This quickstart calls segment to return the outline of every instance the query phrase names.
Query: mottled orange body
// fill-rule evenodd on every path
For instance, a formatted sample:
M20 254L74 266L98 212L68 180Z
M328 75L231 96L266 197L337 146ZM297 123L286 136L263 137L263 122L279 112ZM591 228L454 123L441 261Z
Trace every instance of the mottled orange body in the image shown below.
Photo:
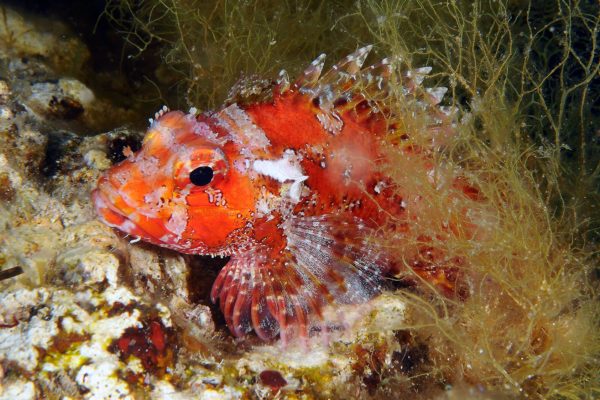
M347 57L321 77L324 56L318 57L295 83L280 82L274 89L272 101L247 105L232 104L216 112L203 113L161 112L151 124L140 150L109 170L101 177L93 197L98 214L105 223L151 243L185 253L231 256L230 260L220 273L213 286L212 299L219 302L231 331L238 337L253 331L264 340L280 335L284 341L297 336L306 337L312 332L325 330L338 321L329 321L322 316L325 307L340 304L364 303L378 293L384 276L397 271L399 263L378 243L379 229L392 217L396 222L391 229L395 231L410 229L410 218L404 216L418 194L404 194L381 171L380 165L386 162L384 147L397 116L384 115L380 101L388 89L388 81L394 72L387 60L369 68L360 69L371 47L365 47ZM432 136L451 131L449 118L437 108L443 89L418 90L425 68L401 76L407 96L419 97L434 122L425 134ZM417 273L449 292L454 285L443 269L428 272L423 269ZM432 164L414 148L398 146L398 150L419 160L417 168L426 171Z

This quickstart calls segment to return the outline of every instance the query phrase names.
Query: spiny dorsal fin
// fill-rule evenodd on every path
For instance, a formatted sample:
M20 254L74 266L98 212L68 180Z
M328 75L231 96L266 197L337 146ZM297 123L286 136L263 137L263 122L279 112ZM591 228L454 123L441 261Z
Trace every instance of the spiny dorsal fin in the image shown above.
M376 90L384 91L386 88L390 78L393 72L393 66L388 58L384 58L378 63L372 65L364 69L361 73L361 79L366 82L367 86L374 85L378 89Z
M413 81L416 85L416 86L420 86L427 75L431 73L432 67L427 66L425 67L418 68L414 70L408 70L406 73L406 77Z
M442 100L445 94L448 90L448 88L444 87L436 87L434 88L426 88L426 92L430 95L430 100L432 105L436 105L440 103Z
M318 56L291 87L286 80L280 80L278 87L279 93L284 93L289 90L308 97L316 107L314 112L322 127L332 134L337 135L342 131L344 124L342 116L348 112L353 112L356 122L371 121L374 115L384 112L387 120L393 125L395 117L385 101L394 88L389 85L392 78L400 87L403 93L419 112L425 112L424 116L428 119L427 125L433 135L440 131L449 132L454 118L453 113L449 113L453 108L441 108L440 104L448 88L442 87L427 88L423 86L423 82L433 69L428 66L400 71L399 67L401 60L385 58L377 63L363 69L363 65L372 48L371 45L360 48L340 61L326 72L322 74L325 54Z
M362 67L373 46L369 45L360 48L337 63L324 74L322 72L324 66L325 54L318 56L304 71L290 88L319 99L319 106L326 110L332 109L336 100L357 90L363 90L371 96L378 99L377 93L386 94L389 82L394 72L394 64L390 59L386 58L366 68ZM432 69L428 66L408 70L399 78L405 94L409 94L422 98L431 105L439 104L448 89L444 87L428 88L422 87L423 82ZM286 79L282 79L278 82L281 92L286 91L289 86Z
M323 68L326 55L323 53L314 60L311 63L303 72L299 78L294 83L293 87L301 90L311 88L315 86L318 82Z
M293 85L293 87L303 92L314 88L318 83L321 87L324 84L337 84L344 80L354 77L360 72L362 66L373 46L369 45L358 49L353 53L347 56L331 68L326 74L321 77L322 72L326 55L324 54L319 55L303 72Z
M371 45L360 48L346 57L336 64L321 78L322 82L330 84L340 83L340 81L344 81L356 77L365 61L373 46Z
M366 96L373 99L384 97L388 92L388 84L394 70L393 66L389 59L385 58L376 64L363 68L364 63L373 47L371 44L360 48L344 58L315 80L313 71L315 68L314 64L318 64L320 73L323 67L322 63L323 59L319 56L296 82L304 84L295 86L300 93L310 96L320 109L317 113L317 117L324 127L333 134L337 134L342 128L341 119L335 110L338 104L345 104L344 109L349 109L361 101L357 98ZM314 78L309 81L304 76Z
M153 125L153 123L159 120L162 116L166 114L170 111L168 107L165 105L163 105L163 107L155 113L154 118L149 118L149 121L150 125Z

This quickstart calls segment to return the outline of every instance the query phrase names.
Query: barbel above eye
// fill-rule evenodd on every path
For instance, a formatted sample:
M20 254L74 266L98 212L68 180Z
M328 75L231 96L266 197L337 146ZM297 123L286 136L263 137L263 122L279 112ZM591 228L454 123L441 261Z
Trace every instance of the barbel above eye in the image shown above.
M214 175L212 167L206 166L201 166L191 171L189 176L190 180L194 185L199 186L203 186L208 185L212 180Z

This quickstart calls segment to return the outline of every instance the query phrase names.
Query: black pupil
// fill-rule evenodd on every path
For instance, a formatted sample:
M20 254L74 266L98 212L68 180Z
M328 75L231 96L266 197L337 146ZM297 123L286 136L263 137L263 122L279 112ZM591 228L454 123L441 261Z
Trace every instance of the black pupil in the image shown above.
M213 175L213 171L211 167L206 166L202 166L195 169L190 173L190 181L195 185L199 186L203 186L208 184L212 181Z

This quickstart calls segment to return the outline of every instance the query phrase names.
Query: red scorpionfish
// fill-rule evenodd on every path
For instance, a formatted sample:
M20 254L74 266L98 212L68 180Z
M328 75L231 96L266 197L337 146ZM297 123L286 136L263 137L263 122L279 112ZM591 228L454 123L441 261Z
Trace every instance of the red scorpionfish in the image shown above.
M230 260L220 272L212 288L211 299L218 302L231 332L238 337L253 331L265 341L280 336L284 343L295 337L304 338L332 326L324 309L341 305L364 303L380 292L384 277L398 272L399 263L381 244L381 227L392 217L399 221L395 230L411 230L410 213L418 213L418 196L400 196L401 189L380 171L391 136L399 137L397 117L389 114L380 100L389 93L391 76L398 77L405 94L417 99L431 119L423 134L433 138L451 133L451 119L439 104L446 88L423 89L420 85L430 67L397 75L388 59L367 68L361 68L372 46L366 46L348 56L323 75L324 55L319 56L291 85L282 73L269 100L250 104L231 104L217 111L197 115L193 108L190 113L162 110L151 123L140 150L104 173L92 195L97 213L105 224L150 243L188 254L229 256ZM419 275L444 291L456 290L447 269L428 269L416 261L411 264ZM433 163L425 154L415 168L432 174ZM419 153L414 146L398 146L397 151L413 155Z

